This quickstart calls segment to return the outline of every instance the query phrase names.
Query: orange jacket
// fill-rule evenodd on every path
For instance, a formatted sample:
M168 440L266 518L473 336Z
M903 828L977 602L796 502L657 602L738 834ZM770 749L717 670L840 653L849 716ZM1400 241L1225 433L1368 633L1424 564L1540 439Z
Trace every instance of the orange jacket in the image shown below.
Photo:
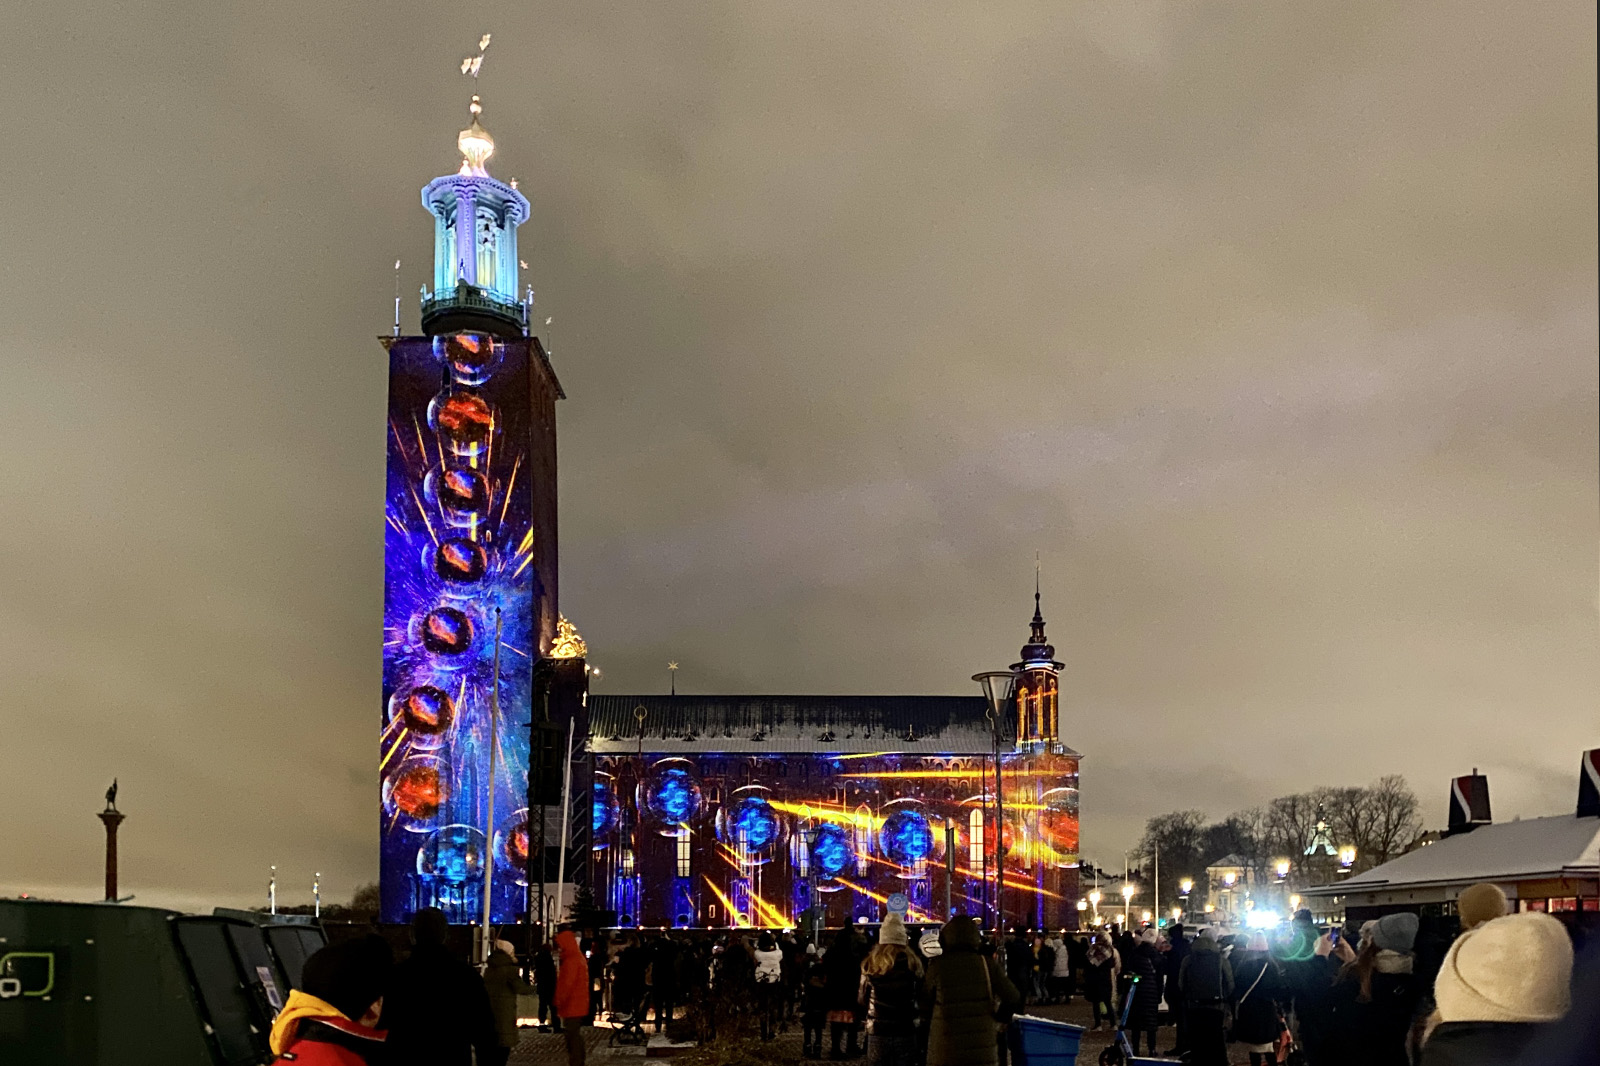
M554 1001L555 1012L562 1020L585 1017L590 1013L590 1004L588 965L574 933L569 930L560 932L556 937L555 946L559 959L559 966Z

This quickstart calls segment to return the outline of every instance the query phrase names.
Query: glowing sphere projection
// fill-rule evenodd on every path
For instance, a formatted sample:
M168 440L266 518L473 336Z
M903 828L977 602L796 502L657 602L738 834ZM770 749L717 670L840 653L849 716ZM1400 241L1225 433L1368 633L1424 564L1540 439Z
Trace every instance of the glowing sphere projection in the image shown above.
M699 781L687 768L675 765L658 769L641 787L644 791L644 807L662 829L675 831L679 824L694 820L700 813L702 798Z
M450 796L449 780L444 762L435 755L412 755L403 761L384 781L382 793L383 808L395 827L408 832L425 832L433 828L439 811Z
M822 878L835 878L850 865L855 855L849 833L839 825L829 822L822 825L818 830L811 849L811 864Z
M529 810L524 808L514 812L505 819L495 836L494 851L496 862L495 877L509 877L519 886L526 886L528 882L526 873L530 844Z
M424 684L396 692L391 699L391 719L398 718L412 737L414 748L438 748L454 723L456 714L454 700L442 689L433 685Z
M484 548L464 538L452 538L441 541L432 554L434 572L441 579L454 585L470 585L482 579L488 569L488 557Z
M487 382L504 354L507 345L491 337L473 334L454 334L433 338L435 356L449 367L455 380L462 384L476 386Z
M927 817L921 810L910 807L903 807L896 810L885 819L879 834L880 850L883 856L899 864L909 866L926 859L933 847L933 836Z
M760 853L778 840L781 829L780 819L769 800L760 795L745 795L734 802L732 806L719 811L717 824L718 838L728 846L742 846L748 853Z
M421 622L421 641L426 650L437 655L450 656L460 655L467 651L473 639L474 629L471 621L463 611L450 607L437 607L425 615Z
M429 424L457 456L470 458L482 455L495 431L496 422L493 407L481 396L472 392L451 392L438 395L429 405L428 416Z
M485 835L481 830L469 825L456 824L443 827L430 836L419 851L417 858L417 870L419 874L433 877L449 885L461 885L482 877L485 854Z

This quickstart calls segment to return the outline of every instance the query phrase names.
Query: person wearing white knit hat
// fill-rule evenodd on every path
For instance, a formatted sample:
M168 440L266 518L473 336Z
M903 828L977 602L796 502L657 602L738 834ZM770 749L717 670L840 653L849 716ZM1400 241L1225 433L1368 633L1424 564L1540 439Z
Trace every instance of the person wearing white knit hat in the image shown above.
M1436 1024L1425 1041L1421 1066L1474 1066L1479 1063L1518 1062L1520 1054L1548 1024L1560 1020L1571 1007L1570 986L1574 952L1565 926L1547 914L1528 912L1492 919L1462 935L1449 949L1435 982Z

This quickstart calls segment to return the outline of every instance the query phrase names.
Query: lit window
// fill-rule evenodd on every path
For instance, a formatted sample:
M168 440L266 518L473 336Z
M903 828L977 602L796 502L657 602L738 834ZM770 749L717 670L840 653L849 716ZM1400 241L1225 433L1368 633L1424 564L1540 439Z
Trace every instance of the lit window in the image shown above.
M687 878L691 876L691 863L690 832L687 823L680 823L677 830L676 841L677 876L681 878Z
M969 854L969 865L975 868L981 865L984 859L984 818L982 809L974 809L969 816L968 848Z

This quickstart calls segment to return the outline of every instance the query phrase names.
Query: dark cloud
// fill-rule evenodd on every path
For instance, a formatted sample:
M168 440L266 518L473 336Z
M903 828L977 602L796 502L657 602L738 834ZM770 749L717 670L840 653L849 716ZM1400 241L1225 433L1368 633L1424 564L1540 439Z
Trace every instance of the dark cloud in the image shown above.
M1439 817L1445 776L1482 765L1502 816L1564 808L1578 749L1594 745L1597 651L1595 11L1573 5L722 4L186 6L27 10L0 40L0 80L13 117L0 206L1 347L8 385L0 583L7 891L97 884L97 797L114 773L124 784L125 881L146 900L253 900L272 861L294 885L321 868L333 897L374 874L384 358L371 336L386 330L395 256L409 297L425 274L431 232L415 190L452 163L466 89L451 67L486 27L496 34L482 83L499 175L519 177L535 208L523 240L562 380L563 606L585 632L610 692L662 687L669 657L685 690L963 692L973 671L1011 661L1025 634L1032 553L1042 552L1051 635L1068 667L1069 740L1084 752L1087 851L1110 864L1147 814L1180 805L1222 813L1288 789L1407 773Z

